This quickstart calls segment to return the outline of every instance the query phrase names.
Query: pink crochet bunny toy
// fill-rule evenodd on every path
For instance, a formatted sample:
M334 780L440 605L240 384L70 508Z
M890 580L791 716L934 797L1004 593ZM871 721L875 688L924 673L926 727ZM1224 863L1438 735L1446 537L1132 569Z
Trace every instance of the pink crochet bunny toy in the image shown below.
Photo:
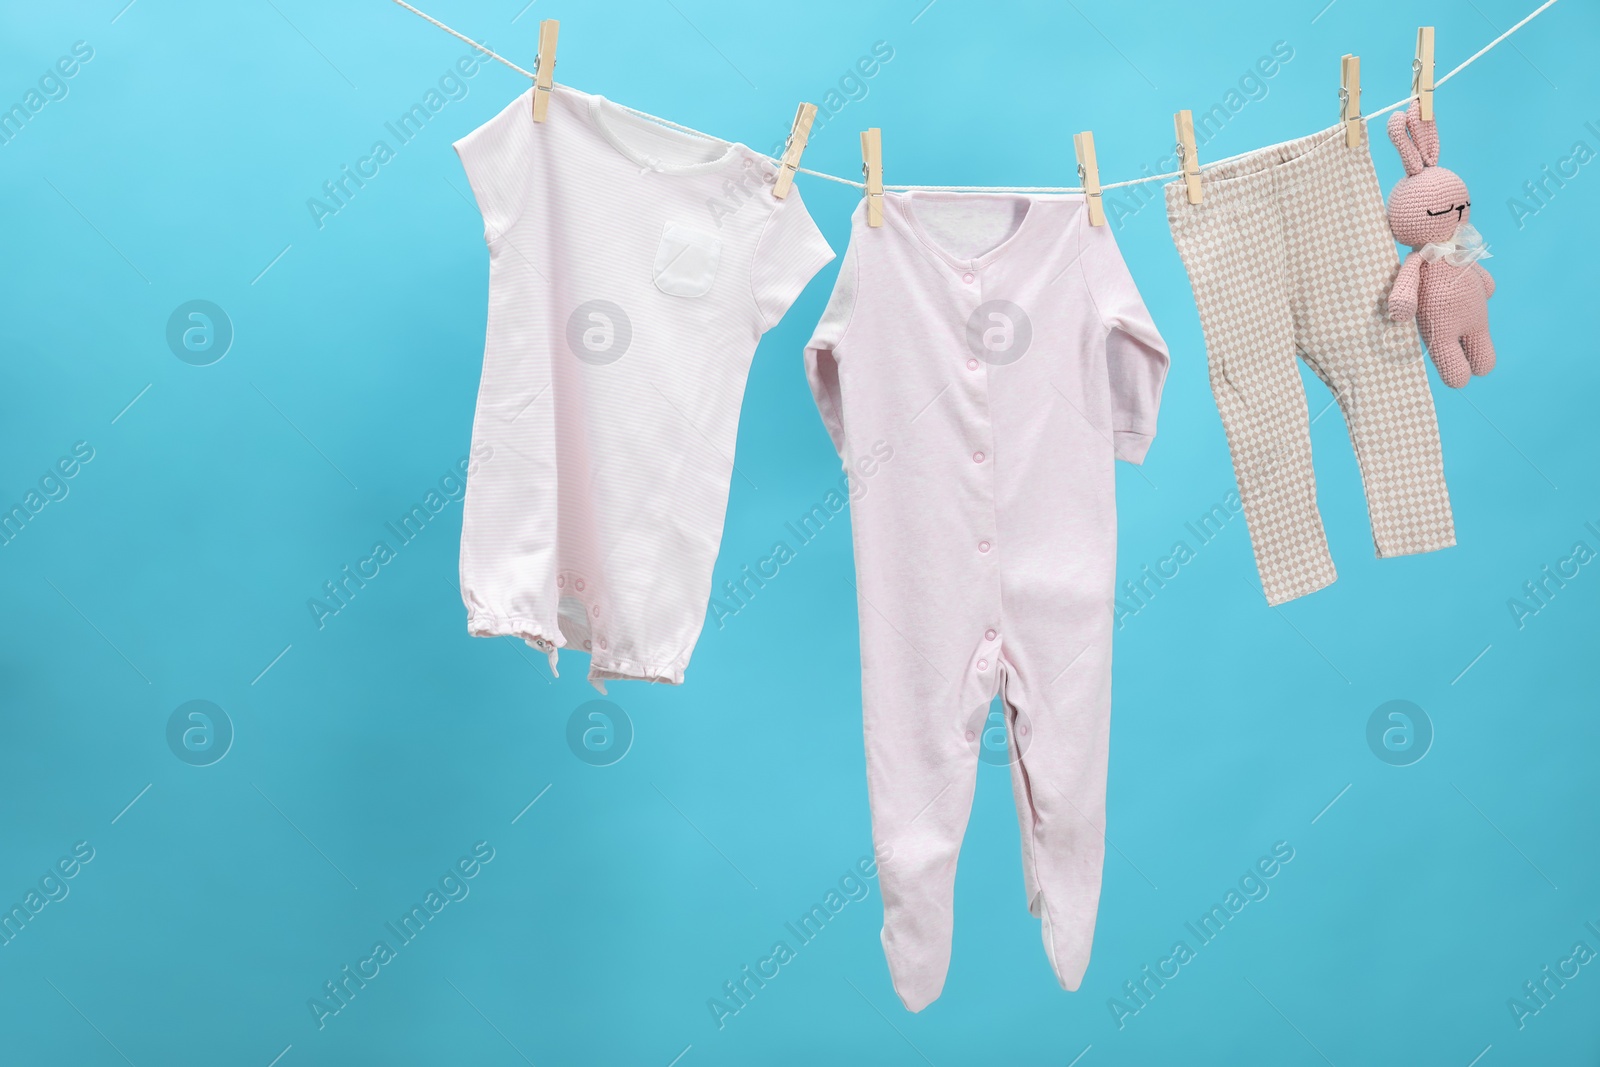
M1487 301L1496 288L1493 278L1477 260L1490 256L1477 231L1470 224L1470 199L1465 183L1454 172L1438 166L1439 140L1435 122L1421 120L1415 99L1407 110L1390 115L1387 133L1399 151L1407 175L1395 186L1388 203L1389 224L1399 242L1411 247L1396 279L1388 301L1389 318L1397 322L1416 317L1423 338L1444 383L1453 388L1463 387L1473 375L1489 374L1495 364L1495 353L1489 334Z

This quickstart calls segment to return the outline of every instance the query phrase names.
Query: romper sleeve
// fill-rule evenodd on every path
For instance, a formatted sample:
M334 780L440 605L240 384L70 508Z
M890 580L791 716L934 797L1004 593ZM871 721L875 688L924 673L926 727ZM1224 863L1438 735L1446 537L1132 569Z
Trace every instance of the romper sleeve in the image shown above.
M533 124L528 90L493 118L454 143L454 147L462 163L485 224L485 242L491 244L510 229L521 216L531 178L531 154L533 146Z
M766 221L755 250L751 273L751 284L763 333L776 324L816 273L834 258L834 253L807 212L798 187L792 186L788 196L781 200L769 197L775 204Z
M805 369L819 413L838 453L843 458L846 452L845 436L842 418L842 399L836 350L843 338L854 311L857 277L855 245L853 241L847 248L828 304L805 349Z
M1109 228L1083 225L1084 254L1081 259L1088 286L1106 331L1106 356L1113 417L1113 437L1116 458L1141 465L1156 433L1158 407L1170 361L1168 349L1144 304Z

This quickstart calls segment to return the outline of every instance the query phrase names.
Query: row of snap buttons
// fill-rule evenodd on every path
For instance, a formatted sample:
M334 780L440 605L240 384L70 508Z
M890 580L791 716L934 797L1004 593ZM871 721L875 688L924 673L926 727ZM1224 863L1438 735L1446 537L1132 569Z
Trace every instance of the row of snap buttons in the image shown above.
M972 455L972 461L976 464L985 463L986 455L983 451L975 451ZM969 358L966 364L968 371L977 371L980 367L980 362L975 358ZM987 671L989 664L987 658L979 658L976 663L977 670L981 672ZM975 280L975 274L969 271L962 274L962 279L965 284L972 285ZM981 553L986 553L990 551L991 545L988 540L979 541L978 548ZM997 632L991 628L985 631L986 640L992 642L997 636ZM975 734L968 730L967 741L975 740Z

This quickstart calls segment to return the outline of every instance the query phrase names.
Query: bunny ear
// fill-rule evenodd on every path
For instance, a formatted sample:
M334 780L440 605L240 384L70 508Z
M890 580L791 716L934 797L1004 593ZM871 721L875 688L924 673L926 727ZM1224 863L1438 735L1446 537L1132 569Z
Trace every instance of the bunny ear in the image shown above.
M1423 167L1437 165L1439 154L1439 142L1436 124L1433 120L1424 121L1421 116L1419 103L1414 97L1412 102L1406 111L1406 122L1408 131L1419 152Z
M1410 122L1408 113L1398 111L1391 114L1387 124L1388 135L1398 151L1407 176L1416 174L1424 168L1424 162L1417 146L1413 141L1408 128Z
M1416 128L1412 134L1420 151L1421 157L1425 166L1437 166L1440 155L1440 141L1435 121L1423 121L1419 119Z

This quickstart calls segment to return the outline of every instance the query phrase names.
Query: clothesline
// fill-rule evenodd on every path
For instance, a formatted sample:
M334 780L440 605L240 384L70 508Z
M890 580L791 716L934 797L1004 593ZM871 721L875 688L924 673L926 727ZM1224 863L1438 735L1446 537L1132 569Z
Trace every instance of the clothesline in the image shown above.
M1082 187L942 186L931 185L884 185L885 189L900 191L1043 193L1078 193L1084 191ZM1501 44L1559 0L1546 0L1526 16L1447 73L1435 79L1435 87L1441 86ZM403 0L392 0L398 5L473 47L482 54L496 60L531 81L536 75ZM723 139L644 111L618 104L640 118L708 140L726 143ZM1150 182L1182 178L1182 170L1103 184L1102 190L1130 187ZM864 190L864 183L800 166L798 173ZM1268 145L1229 157L1200 163L1201 172L1277 145ZM1364 123L1405 106L1410 100L1409 96L1361 117ZM776 164L779 160L763 153L754 153Z

